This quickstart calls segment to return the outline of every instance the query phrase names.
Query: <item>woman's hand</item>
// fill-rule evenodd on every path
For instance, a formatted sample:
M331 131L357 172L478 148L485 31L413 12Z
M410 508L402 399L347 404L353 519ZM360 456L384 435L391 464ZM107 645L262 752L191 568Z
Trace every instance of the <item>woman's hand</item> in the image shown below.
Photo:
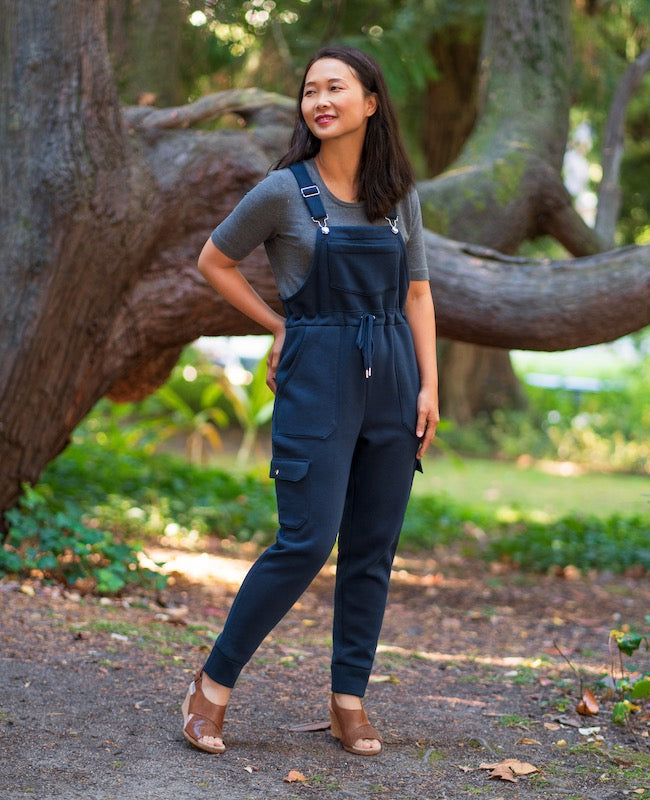
M435 435L438 424L440 420L438 405L437 393L433 393L423 388L418 395L417 410L416 435L421 441L416 456L418 459L422 457L428 448Z
M267 385L275 395L276 391L276 374L281 352L285 337L286 330L284 325L274 335L274 341L270 350L267 356L267 370L266 381Z

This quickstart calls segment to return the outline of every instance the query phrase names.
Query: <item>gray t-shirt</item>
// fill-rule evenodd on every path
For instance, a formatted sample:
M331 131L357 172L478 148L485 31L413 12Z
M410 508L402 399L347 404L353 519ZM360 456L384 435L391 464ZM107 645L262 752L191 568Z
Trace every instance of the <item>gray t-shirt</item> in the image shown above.
M313 221L292 172L288 168L273 171L250 191L245 196L225 220L212 232L211 239L215 246L231 259L240 261L260 244L264 244L281 297L289 297L302 285L312 263L318 226ZM398 226L406 245L411 280L429 280L422 231L421 210L415 188L397 206ZM311 159L305 163L310 176L319 187L330 226L343 225L370 225L365 213L365 203L344 203L329 192L314 163ZM389 225L384 219L371 223L378 225Z

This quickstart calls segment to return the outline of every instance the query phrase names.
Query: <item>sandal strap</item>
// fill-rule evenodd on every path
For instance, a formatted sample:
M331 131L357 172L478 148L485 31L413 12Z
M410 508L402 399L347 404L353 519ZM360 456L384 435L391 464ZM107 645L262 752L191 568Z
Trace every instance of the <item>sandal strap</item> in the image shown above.
M333 696L332 701L332 706L338 720L341 730L342 735L341 740L345 746L352 747L357 740L362 739L372 739L377 740L382 743L383 739L377 730L370 724L366 713L363 708L357 709L347 709L340 707Z
M194 690L190 695L188 713L194 716L194 720L190 719L186 728L194 723L199 723L203 720L209 722L217 729L218 733L209 733L205 729L201 735L221 737L221 733L226 709L226 705L218 705L213 703L206 698L202 690L201 682L202 676L202 670L200 670L195 677L193 682Z

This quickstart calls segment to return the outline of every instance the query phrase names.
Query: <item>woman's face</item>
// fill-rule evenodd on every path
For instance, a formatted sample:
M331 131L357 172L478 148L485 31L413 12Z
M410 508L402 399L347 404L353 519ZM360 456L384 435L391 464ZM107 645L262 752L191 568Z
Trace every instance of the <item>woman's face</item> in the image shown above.
M302 114L307 125L312 134L322 141L352 136L364 139L368 118L376 111L377 103L375 94L367 94L361 82L352 68L344 62L337 59L324 58L317 61L310 67L306 76L301 105Z

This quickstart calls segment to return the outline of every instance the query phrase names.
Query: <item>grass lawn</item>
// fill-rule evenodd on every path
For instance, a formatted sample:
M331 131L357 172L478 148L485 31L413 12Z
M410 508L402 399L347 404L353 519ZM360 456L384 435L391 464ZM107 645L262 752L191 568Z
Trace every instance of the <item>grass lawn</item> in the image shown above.
M438 455L424 459L424 475L416 474L413 491L415 495L445 494L460 505L490 512L507 521L516 513L522 513L527 517L543 522L574 513L588 514L603 518L616 514L650 513L650 479L643 476L578 472L569 465L553 464L534 464L523 466L514 463L472 458L460 460Z

